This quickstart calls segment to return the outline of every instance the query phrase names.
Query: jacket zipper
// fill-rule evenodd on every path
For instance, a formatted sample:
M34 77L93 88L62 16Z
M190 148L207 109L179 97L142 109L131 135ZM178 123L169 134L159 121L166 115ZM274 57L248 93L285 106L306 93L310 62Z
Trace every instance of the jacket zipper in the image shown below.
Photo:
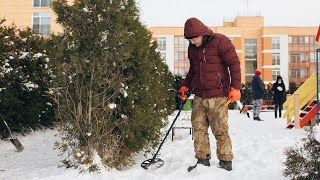
M206 62L205 51L205 46L202 52L203 54L203 59L204 60L200 61L200 82L202 89L204 89L203 85L204 86L202 83L202 63L205 62ZM203 91L203 97L207 97L205 95L205 91Z
M219 77L220 89L221 92L222 90L222 80L221 75L222 74L218 73Z

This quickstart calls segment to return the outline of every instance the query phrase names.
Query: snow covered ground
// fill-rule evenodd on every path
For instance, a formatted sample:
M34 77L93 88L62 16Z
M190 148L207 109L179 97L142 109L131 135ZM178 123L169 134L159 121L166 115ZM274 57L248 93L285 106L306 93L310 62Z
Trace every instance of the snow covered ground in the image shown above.
M187 172L187 167L196 163L193 150L193 142L188 130L183 129L175 131L174 141L171 141L171 133L161 150L159 158L163 159L165 163L163 167L155 170L146 170L140 167L141 162L152 157L152 154L147 157L141 156L136 157L137 161L135 165L124 171L110 170L111 171L104 170L98 174L79 174L77 170L71 169L58 168L59 161L58 152L53 150L53 144L58 139L54 135L58 132L54 130L38 131L25 137L17 137L25 148L23 152L18 153L10 142L0 140L0 180L23 179L60 179L79 179L83 180L90 179L97 179L120 180L128 179L133 180L154 180L163 179L167 180L190 179L212 179L235 180L273 180L290 179L282 176L282 172L283 168L282 163L285 159L283 152L285 147L291 146L300 141L301 137L305 137L305 131L297 129L285 129L286 119L273 119L273 112L262 112L260 117L266 121L258 122L248 118L237 111L229 110L229 117L230 135L232 139L234 157L233 164L233 170L229 172L217 167L218 161L215 155L216 143L211 131L209 132L212 150L211 167L203 167L199 166L191 172ZM169 117L171 121L175 116L175 114Z

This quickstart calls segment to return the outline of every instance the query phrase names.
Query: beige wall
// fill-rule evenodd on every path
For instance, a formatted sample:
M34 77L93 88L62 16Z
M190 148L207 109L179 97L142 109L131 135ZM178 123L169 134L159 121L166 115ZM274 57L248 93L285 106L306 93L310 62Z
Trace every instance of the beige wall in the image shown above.
M318 29L318 27L264 27L263 30L263 34L286 34L295 36L304 35L316 36Z
M163 35L170 35L183 36L184 34L184 28L182 27L150 27L149 30L151 31L154 36Z
M5 25L9 25L13 23L18 27L32 27L32 14L35 12L46 12L50 13L51 29L52 32L59 32L61 31L61 27L57 24L55 23L56 19L56 16L53 11L49 8L33 8L33 0L0 0L0 18L5 18L6 20Z

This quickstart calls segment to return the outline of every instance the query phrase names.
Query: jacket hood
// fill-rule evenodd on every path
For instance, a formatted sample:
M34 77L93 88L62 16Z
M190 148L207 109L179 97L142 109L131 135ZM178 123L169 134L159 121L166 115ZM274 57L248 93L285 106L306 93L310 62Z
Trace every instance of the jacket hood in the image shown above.
M205 25L199 20L196 18L190 18L185 22L184 31L184 36L186 39L190 39L194 37L201 36L213 36L213 32L210 28Z
M278 82L279 79L281 79L283 83L283 80L281 76L279 75L278 74L276 82Z

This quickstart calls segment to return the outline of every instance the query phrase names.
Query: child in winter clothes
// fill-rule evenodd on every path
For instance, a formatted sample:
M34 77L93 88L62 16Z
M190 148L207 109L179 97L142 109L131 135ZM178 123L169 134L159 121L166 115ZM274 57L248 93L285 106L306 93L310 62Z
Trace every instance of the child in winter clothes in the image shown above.
M262 105L264 93L264 84L260 77L261 73L261 71L260 70L256 70L255 75L252 80L252 84L253 102L253 119L258 121L262 121L259 116L260 116L260 112Z

